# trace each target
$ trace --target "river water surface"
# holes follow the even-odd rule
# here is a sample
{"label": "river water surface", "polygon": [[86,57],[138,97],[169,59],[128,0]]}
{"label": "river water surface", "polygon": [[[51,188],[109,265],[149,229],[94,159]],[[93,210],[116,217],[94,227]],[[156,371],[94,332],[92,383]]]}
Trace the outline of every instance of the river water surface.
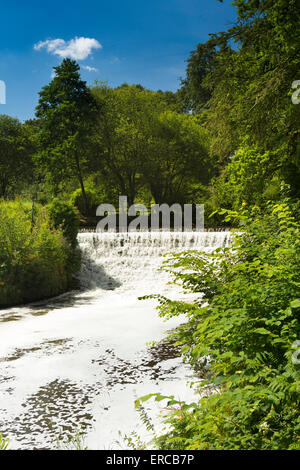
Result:
{"label": "river water surface", "polygon": [[[123,435],[136,431],[145,441],[151,437],[143,427],[139,416],[134,407],[134,400],[141,395],[160,392],[164,395],[173,395],[180,400],[193,400],[195,391],[188,384],[195,378],[188,364],[183,364],[176,350],[170,345],[162,343],[149,350],[146,343],[162,340],[168,331],[185,322],[185,318],[174,318],[165,322],[157,316],[155,300],[138,301],[137,297],[148,294],[161,294],[175,299],[186,298],[179,286],[168,284],[168,274],[158,270],[166,253],[193,249],[208,250],[229,244],[229,232],[193,232],[187,233],[154,232],[150,233],[83,233],[78,235],[83,261],[80,275],[81,291],[66,294],[56,299],[30,305],[0,310],[0,432],[10,439],[12,449],[56,449],[59,436],[74,435],[79,432],[84,435],[84,444],[91,449],[108,449],[127,448]],[[144,405],[159,430],[161,424],[160,414],[164,411],[163,404],[150,401]]]}

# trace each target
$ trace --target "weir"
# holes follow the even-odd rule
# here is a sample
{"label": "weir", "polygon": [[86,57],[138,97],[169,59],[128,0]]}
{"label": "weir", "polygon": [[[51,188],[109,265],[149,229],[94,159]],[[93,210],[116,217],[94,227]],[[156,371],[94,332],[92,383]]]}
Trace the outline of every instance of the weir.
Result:
{"label": "weir", "polygon": [[159,285],[162,276],[158,271],[164,257],[169,253],[178,253],[182,251],[195,250],[210,251],[219,247],[229,246],[230,240],[230,231],[208,232],[171,232],[159,231],[157,232],[137,232],[115,233],[110,232],[94,233],[80,233],[77,237],[82,254],[82,267],[80,275],[80,282],[82,287],[90,289],[100,288],[105,289],[113,288],[117,284],[124,289],[133,287],[131,283],[146,284],[151,281],[152,286],[157,279]]}

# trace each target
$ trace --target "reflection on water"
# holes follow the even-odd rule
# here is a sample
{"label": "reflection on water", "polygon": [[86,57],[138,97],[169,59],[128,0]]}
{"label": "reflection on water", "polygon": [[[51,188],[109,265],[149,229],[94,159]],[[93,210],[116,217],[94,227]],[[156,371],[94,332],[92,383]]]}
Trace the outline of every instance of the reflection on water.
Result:
{"label": "reflection on water", "polygon": [[20,320],[22,317],[22,315],[21,315],[10,313],[6,314],[4,314],[0,316],[0,323],[3,322],[7,322]]}
{"label": "reflection on water", "polygon": [[[21,358],[22,356],[27,355],[27,356],[31,353],[32,353],[43,350],[46,354],[47,349],[50,350],[52,345],[61,345],[60,352],[63,353],[68,349],[68,346],[65,344],[72,340],[68,338],[62,338],[64,339],[60,339],[48,341],[44,341],[40,346],[36,347],[20,349],[16,348],[13,353],[13,354],[5,356],[6,357],[0,357],[0,362],[2,362],[13,361]],[[57,347],[56,352],[59,352],[59,349]]]}
{"label": "reflection on water", "polygon": [[[116,385],[120,386],[143,383],[146,379],[158,383],[164,380],[179,380],[176,376],[179,352],[169,343],[163,342],[148,351],[134,357],[132,361],[125,360],[117,356],[112,349],[107,349],[99,358],[90,361],[98,367],[98,381],[91,385],[80,386],[76,381],[56,379],[38,388],[36,392],[29,395],[21,404],[22,412],[13,418],[4,421],[0,420],[0,428],[7,436],[17,436],[18,446],[28,448],[51,448],[58,437],[65,432],[72,434],[79,428],[83,433],[92,428],[95,422],[91,406],[96,397],[109,393]],[[4,359],[7,361],[13,361],[42,349],[42,344],[40,348],[17,350],[14,355]],[[6,392],[10,395],[14,395],[15,389],[7,386],[15,381],[15,377],[6,376]],[[66,345],[69,340],[48,341],[48,345]],[[108,411],[111,406],[108,405],[104,410]]]}
{"label": "reflection on water", "polygon": [[[160,343],[136,357],[134,362],[128,361],[116,356],[115,352],[111,349],[107,349],[101,358],[91,361],[97,364],[102,368],[102,373],[105,377],[105,387],[110,388],[117,384],[137,384],[147,378],[155,381],[158,379],[163,381],[172,374],[176,373],[176,365],[180,356],[179,349],[174,347],[170,342],[161,342]],[[175,364],[173,359],[176,359]]]}
{"label": "reflection on water", "polygon": [[86,405],[90,404],[89,392],[88,388],[84,390],[80,389],[76,383],[57,379],[42,387],[40,387],[38,391],[27,398],[22,404],[24,410],[22,414],[14,418],[11,422],[1,423],[1,428],[5,430],[5,434],[10,435],[14,434],[18,436],[18,442],[22,445],[23,441],[27,448],[36,446],[36,442],[42,434],[44,437],[42,447],[47,448],[51,447],[62,431],[66,431],[72,433],[78,425],[83,431],[90,426],[93,418],[86,410]]}

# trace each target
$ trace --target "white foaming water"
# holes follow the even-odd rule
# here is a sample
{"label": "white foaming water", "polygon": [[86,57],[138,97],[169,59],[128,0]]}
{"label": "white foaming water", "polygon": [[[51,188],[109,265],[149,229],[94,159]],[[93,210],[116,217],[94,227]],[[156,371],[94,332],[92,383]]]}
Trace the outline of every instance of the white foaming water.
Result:
{"label": "white foaming water", "polygon": [[[159,341],[165,337],[167,331],[179,325],[185,318],[173,318],[166,323],[157,316],[155,299],[140,301],[136,297],[148,294],[161,294],[174,298],[184,297],[180,287],[168,283],[170,279],[168,273],[158,270],[166,253],[192,250],[210,251],[216,247],[229,246],[230,232],[142,232],[138,233],[83,233],[78,236],[79,244],[82,254],[82,267],[79,277],[84,290],[44,302],[0,311],[0,431],[11,440],[13,449],[56,448],[56,440],[62,429],[74,435],[79,430],[85,434],[86,444],[92,449],[117,448],[118,429],[127,434],[134,430],[146,439],[147,435],[134,408],[134,399],[145,394],[159,392],[183,400],[194,401],[194,393],[187,384],[194,379],[193,372],[168,345],[151,350],[147,349],[146,342]],[[146,407],[151,416],[155,418],[161,405],[147,402]]]}
{"label": "white foaming water", "polygon": [[82,267],[80,275],[80,282],[83,287],[90,289],[100,288],[109,289],[118,285],[123,290],[130,290],[136,287],[143,290],[143,284],[148,289],[154,287],[165,288],[161,284],[162,278],[166,279],[166,275],[158,271],[163,261],[163,257],[170,253],[176,253],[191,250],[197,250],[210,251],[218,247],[229,246],[230,232],[162,232],[96,233],[81,233],[78,237],[82,255]]}

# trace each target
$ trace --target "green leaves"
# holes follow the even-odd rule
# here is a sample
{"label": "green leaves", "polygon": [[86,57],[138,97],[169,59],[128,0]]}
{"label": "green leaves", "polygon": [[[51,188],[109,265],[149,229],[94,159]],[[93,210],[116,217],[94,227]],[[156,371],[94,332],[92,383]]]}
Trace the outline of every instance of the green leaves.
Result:
{"label": "green leaves", "polygon": [[[274,205],[269,204],[263,212],[259,207],[248,208],[245,204],[240,213],[236,211],[222,211],[230,220],[239,218],[243,229],[232,236],[232,248],[211,253],[186,252],[172,257],[164,264],[167,270],[191,292],[201,292],[205,294],[187,311],[188,321],[171,334],[182,347],[182,353],[206,380],[199,384],[200,394],[207,396],[189,408],[183,404],[166,419],[172,430],[156,439],[161,449],[167,449],[201,449],[276,449],[299,448],[300,422],[299,367],[293,364],[291,356],[291,344],[300,337],[300,325],[297,317],[300,306],[299,294],[300,264],[299,226],[293,217],[287,200]],[[184,303],[160,298],[160,314],[166,316],[185,311]],[[204,357],[209,358],[209,370],[202,368]]]}
{"label": "green leaves", "polygon": [[5,439],[2,434],[1,432],[0,435],[0,451],[3,450],[7,450],[9,445],[9,440]]}
{"label": "green leaves", "polygon": [[31,224],[31,215],[32,209],[31,204],[22,203],[17,200],[13,202],[0,202],[0,218],[1,222],[0,233],[0,307],[8,306],[54,296],[63,292],[72,285],[72,276],[79,268],[80,261],[78,255],[64,237],[60,225],[62,224],[66,234],[71,236],[71,231],[67,220],[66,213],[60,212],[56,230],[52,227],[46,210],[37,205],[34,225]]}
{"label": "green leaves", "polygon": [[273,334],[269,331],[264,328],[258,328],[254,330],[254,332],[260,334],[264,335],[277,336]]}
{"label": "green leaves", "polygon": [[244,200],[251,204],[279,200],[282,181],[290,185],[291,195],[299,197],[300,166],[299,151],[299,118],[300,108],[291,103],[291,85],[299,72],[298,35],[300,24],[297,0],[255,1],[237,0],[233,2],[239,12],[236,23],[226,31],[212,34],[207,42],[200,44],[191,52],[187,62],[186,76],[178,93],[187,109],[199,114],[211,134],[211,153],[220,159],[220,175],[214,182],[211,196],[214,200],[214,206],[231,207],[237,208]]}
{"label": "green leaves", "polygon": [[152,393],[139,398],[136,400],[135,401],[135,407],[139,407],[141,403],[147,401],[153,397],[155,397],[155,401],[159,402],[166,399],[170,399],[174,401],[174,403],[179,403],[173,400],[175,398],[172,396],[164,396],[159,393]]}
{"label": "green leaves", "polygon": [[292,301],[291,304],[290,303],[292,309],[296,309],[300,308],[300,299],[296,299]]}
{"label": "green leaves", "polygon": [[43,172],[47,174],[47,178],[56,189],[61,186],[70,178],[77,179],[80,185],[87,210],[87,201],[85,197],[83,178],[87,168],[90,157],[89,136],[94,126],[95,120],[99,112],[99,108],[86,83],[80,79],[79,65],[66,57],[59,66],[55,67],[55,75],[51,82],[40,91],[39,103],[36,109],[36,115],[38,119],[39,130],[38,134],[38,143],[39,151],[36,157],[37,164]]}
{"label": "green leaves", "polygon": [[32,176],[31,174],[33,166],[32,155],[34,148],[32,142],[32,138],[29,126],[23,125],[21,123],[18,119],[12,118],[6,115],[0,115],[0,198],[2,197],[6,198],[14,194],[15,187],[21,183],[29,182]]}

